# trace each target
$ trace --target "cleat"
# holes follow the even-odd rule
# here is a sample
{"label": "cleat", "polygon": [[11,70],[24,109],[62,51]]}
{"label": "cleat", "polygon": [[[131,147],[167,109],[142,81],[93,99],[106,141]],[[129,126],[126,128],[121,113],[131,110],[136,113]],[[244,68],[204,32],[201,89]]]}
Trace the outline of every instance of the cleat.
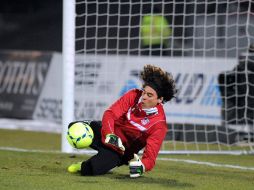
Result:
{"label": "cleat", "polygon": [[80,171],[81,171],[81,166],[82,162],[78,162],[78,163],[71,164],[67,169],[69,173],[76,173]]}

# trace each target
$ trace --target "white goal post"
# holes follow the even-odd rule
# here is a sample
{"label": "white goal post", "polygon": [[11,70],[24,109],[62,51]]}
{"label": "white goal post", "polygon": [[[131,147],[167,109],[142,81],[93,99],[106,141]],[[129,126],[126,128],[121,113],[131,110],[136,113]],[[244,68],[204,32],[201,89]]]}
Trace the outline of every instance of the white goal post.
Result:
{"label": "white goal post", "polygon": [[138,78],[138,73],[145,64],[157,65],[172,73],[176,81],[179,92],[175,100],[165,105],[165,109],[168,125],[168,132],[160,153],[217,154],[245,154],[254,153],[254,49],[249,49],[254,42],[254,4],[248,0],[181,1],[171,0],[164,1],[110,0],[104,1],[86,0],[64,0],[63,11],[63,97],[62,122],[63,126],[62,141],[62,152],[73,152],[65,137],[68,123],[74,120],[101,120],[103,112],[107,107],[129,89],[134,88],[139,88],[141,84]]}
{"label": "white goal post", "polygon": [[75,75],[74,77],[75,65],[75,9],[76,4],[74,0],[64,0],[63,3],[63,46],[62,50],[63,64],[63,90],[62,95],[63,93],[62,100],[62,125],[63,125],[61,145],[61,150],[64,152],[72,152],[72,149],[68,142],[66,138],[67,131],[67,127],[70,122],[74,120],[74,83]]}

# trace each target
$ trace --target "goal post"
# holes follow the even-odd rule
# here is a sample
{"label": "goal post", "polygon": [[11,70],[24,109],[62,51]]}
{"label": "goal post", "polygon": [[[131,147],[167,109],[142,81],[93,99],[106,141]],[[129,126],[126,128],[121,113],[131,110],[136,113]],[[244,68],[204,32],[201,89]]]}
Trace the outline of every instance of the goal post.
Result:
{"label": "goal post", "polygon": [[105,1],[85,0],[64,0],[63,45],[63,122],[62,151],[67,152],[73,151],[67,143],[65,136],[68,123],[73,120],[100,120],[105,109],[130,88],[141,88],[141,82],[138,78],[138,74],[145,64],[151,64],[159,66],[173,74],[179,91],[177,97],[171,102],[164,105],[168,124],[168,131],[160,153],[219,154],[240,154],[253,153],[254,145],[254,83],[253,54],[249,49],[250,45],[254,43],[254,5],[250,0],[236,1],[154,1],[129,1],[123,0],[117,1],[111,0]]}
{"label": "goal post", "polygon": [[66,137],[67,131],[67,127],[70,122],[74,120],[74,84],[75,78],[74,74],[75,70],[75,8],[76,4],[75,0],[63,0],[63,38],[62,37],[63,44],[62,48],[63,66],[62,81],[63,85],[62,90],[62,126],[61,149],[62,152],[72,152],[72,148],[68,143]]}

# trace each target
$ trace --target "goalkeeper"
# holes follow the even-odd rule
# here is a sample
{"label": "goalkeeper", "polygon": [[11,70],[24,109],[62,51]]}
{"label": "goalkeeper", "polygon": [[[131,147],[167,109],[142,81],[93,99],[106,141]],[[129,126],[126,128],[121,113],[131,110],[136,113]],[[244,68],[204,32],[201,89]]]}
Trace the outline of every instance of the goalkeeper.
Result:
{"label": "goalkeeper", "polygon": [[[164,112],[163,105],[174,97],[176,92],[175,85],[172,75],[155,66],[150,65],[146,65],[140,75],[143,82],[143,89],[133,89],[129,91],[114,103],[105,111],[101,122],[94,121],[88,122],[94,132],[94,138],[90,147],[98,151],[98,153],[85,161],[73,164],[68,167],[68,171],[72,173],[80,172],[83,175],[102,175],[114,168],[123,165],[129,165],[130,173],[130,177],[139,177],[145,172],[150,171],[155,165],[156,158],[166,134],[167,130],[166,118]],[[141,159],[137,156],[139,151],[144,148],[144,152]],[[69,124],[70,127],[75,122]]]}

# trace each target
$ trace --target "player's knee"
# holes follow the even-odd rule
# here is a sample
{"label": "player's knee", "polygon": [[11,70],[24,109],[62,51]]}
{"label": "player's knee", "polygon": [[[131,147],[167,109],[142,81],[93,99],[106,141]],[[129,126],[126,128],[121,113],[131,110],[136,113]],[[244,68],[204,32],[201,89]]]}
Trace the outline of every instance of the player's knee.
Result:
{"label": "player's knee", "polygon": [[[84,162],[81,164],[81,175],[86,176],[90,176],[101,175],[105,174],[110,170],[106,167],[101,167],[101,165],[99,164],[94,163],[93,160],[89,160]],[[96,166],[99,165],[99,167]]]}

